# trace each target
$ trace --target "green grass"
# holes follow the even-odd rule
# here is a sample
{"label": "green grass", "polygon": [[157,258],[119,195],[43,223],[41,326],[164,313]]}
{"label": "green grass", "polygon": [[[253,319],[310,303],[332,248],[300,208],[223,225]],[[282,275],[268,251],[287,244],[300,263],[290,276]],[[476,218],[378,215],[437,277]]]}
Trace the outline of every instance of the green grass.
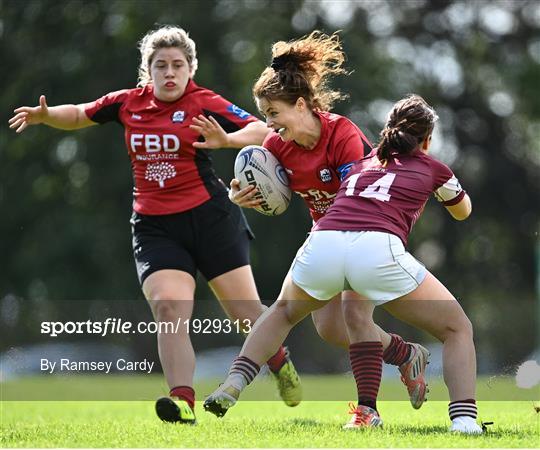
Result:
{"label": "green grass", "polygon": [[[196,406],[198,425],[194,427],[161,423],[154,414],[154,401],[1,401],[1,447],[255,447],[340,447],[344,448],[365,447],[497,448],[536,448],[540,440],[540,414],[535,412],[532,401],[479,401],[480,419],[496,422],[484,436],[458,436],[448,433],[447,401],[429,401],[418,411],[413,410],[407,401],[382,401],[378,406],[385,424],[383,429],[355,431],[342,431],[341,426],[349,419],[347,401],[307,401],[295,408],[289,408],[277,401],[242,401],[221,420],[203,411],[201,401]],[[329,377],[307,378],[308,390],[317,385],[328,386]],[[84,385],[88,393],[102,385],[96,381],[85,379]],[[117,386],[129,384],[130,379],[117,377]],[[25,380],[11,383],[12,392],[15,385],[29,383]],[[203,386],[198,392],[205,393]]]}
{"label": "green grass", "polygon": [[[51,376],[43,375],[17,379],[0,384],[2,400],[150,400],[168,394],[168,389],[163,376],[159,374],[130,376],[111,374],[109,375],[59,375]],[[348,401],[355,398],[355,384],[351,374],[321,376],[311,375],[301,375],[305,400],[316,401]],[[479,378],[477,384],[477,399],[487,401],[540,401],[540,389],[521,389],[516,387],[513,377],[497,376]],[[273,380],[269,377],[260,378],[243,393],[242,400],[274,400],[278,398]],[[407,399],[407,393],[400,381],[396,379],[383,379],[379,396],[381,401],[398,401]],[[430,401],[446,401],[449,395],[441,378],[429,377]],[[196,384],[195,388],[200,400],[212,392],[221,380],[204,380]]]}

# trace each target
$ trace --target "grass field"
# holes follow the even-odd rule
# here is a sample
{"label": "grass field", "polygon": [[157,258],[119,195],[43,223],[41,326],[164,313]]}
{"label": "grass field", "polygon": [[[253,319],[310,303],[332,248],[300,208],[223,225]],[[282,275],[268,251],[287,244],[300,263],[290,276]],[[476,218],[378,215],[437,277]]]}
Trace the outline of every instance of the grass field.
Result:
{"label": "grass field", "polygon": [[[495,422],[484,436],[457,436],[448,434],[447,401],[429,401],[417,412],[406,401],[381,401],[379,408],[385,424],[383,429],[355,431],[343,431],[341,427],[349,418],[347,401],[307,401],[295,408],[289,408],[278,401],[242,401],[220,420],[202,410],[201,401],[197,405],[198,426],[162,424],[155,416],[153,401],[11,401],[1,402],[1,447],[344,447],[349,448],[364,447],[499,448],[536,448],[540,442],[540,414],[536,413],[532,401],[484,401],[479,403],[480,419]],[[307,385],[327,385],[329,379],[317,376],[315,380],[307,380]],[[97,381],[87,380],[83,383],[89,392],[98,385]],[[120,378],[116,382],[126,385],[126,381]]]}

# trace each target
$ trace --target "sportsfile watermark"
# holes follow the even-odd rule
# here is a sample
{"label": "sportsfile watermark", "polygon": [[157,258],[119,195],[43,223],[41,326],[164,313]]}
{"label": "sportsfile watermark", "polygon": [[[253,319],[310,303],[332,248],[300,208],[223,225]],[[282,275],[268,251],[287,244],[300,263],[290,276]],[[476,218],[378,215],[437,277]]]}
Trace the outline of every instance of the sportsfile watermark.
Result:
{"label": "sportsfile watermark", "polygon": [[41,321],[40,334],[55,337],[66,335],[95,335],[103,337],[110,335],[143,334],[177,334],[184,331],[189,334],[213,334],[250,333],[252,326],[251,319],[237,320],[213,318],[199,319],[184,319],[180,317],[175,321],[144,322],[146,321],[134,322],[117,317],[109,317],[102,321],[89,320],[83,321]]}
{"label": "sportsfile watermark", "polygon": [[[3,303],[2,347],[0,353],[0,377],[3,399],[16,401],[27,400],[151,400],[168,394],[169,388],[163,366],[163,354],[157,349],[163,339],[173,342],[171,354],[177,359],[174,364],[194,370],[194,386],[198,400],[202,400],[226,379],[231,364],[241,352],[246,337],[254,328],[254,320],[227,318],[216,302],[202,301],[195,303],[191,314],[168,320],[155,321],[146,302],[92,300],[34,302],[19,300]],[[290,359],[300,375],[303,401],[349,401],[356,397],[356,384],[352,373],[347,346],[328,343],[321,338],[311,318],[307,318],[291,330],[285,341]],[[540,370],[537,357],[529,351],[521,348],[535,337],[521,329],[516,345],[512,345],[512,322],[491,318],[488,326],[505,334],[505,343],[513,353],[502,358],[503,364],[495,364],[493,353],[486,352],[486,341],[477,341],[478,378],[476,384],[478,400],[503,401],[537,401]],[[414,336],[409,328],[402,328],[401,335],[406,341],[419,342],[430,352],[430,364],[425,366],[425,379],[429,386],[429,401],[447,401],[449,393],[443,378],[445,354],[443,343],[425,336]],[[280,401],[277,379],[263,363],[261,373],[242,395],[242,400],[257,401]],[[399,367],[389,363],[384,365],[378,399],[388,401],[408,401],[407,387],[401,382]],[[399,331],[399,322],[379,313],[376,321],[387,331]],[[227,312],[246,312],[246,301],[227,302]],[[337,339],[346,335],[339,320],[331,327]],[[265,333],[260,345],[272,338],[271,333]],[[482,322],[472,314],[471,320],[480,327]],[[165,357],[165,365],[171,361]]]}

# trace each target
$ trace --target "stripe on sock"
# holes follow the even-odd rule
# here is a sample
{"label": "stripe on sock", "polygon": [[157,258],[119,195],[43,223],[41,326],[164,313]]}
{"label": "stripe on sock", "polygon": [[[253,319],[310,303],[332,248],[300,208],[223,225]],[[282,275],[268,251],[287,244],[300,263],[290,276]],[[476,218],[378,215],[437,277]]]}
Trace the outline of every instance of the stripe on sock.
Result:
{"label": "stripe on sock", "polygon": [[260,367],[254,362],[248,358],[243,356],[238,356],[234,361],[229,371],[229,375],[236,374],[241,374],[245,379],[248,385],[250,384],[260,371]]}
{"label": "stripe on sock", "polygon": [[381,342],[375,341],[352,343],[349,348],[349,354],[351,366],[357,387],[358,400],[358,404],[368,406],[376,410],[376,402],[380,385],[382,372],[382,355],[383,351]]}
{"label": "stripe on sock", "polygon": [[448,409],[450,420],[453,420],[458,417],[463,416],[467,416],[476,419],[477,417],[477,410],[476,401],[473,399],[467,399],[451,402],[449,404]]}
{"label": "stripe on sock", "polygon": [[391,337],[391,341],[388,347],[383,353],[383,359],[385,363],[392,365],[400,366],[408,361],[411,353],[411,344],[404,341],[402,337],[396,334],[389,333]]}

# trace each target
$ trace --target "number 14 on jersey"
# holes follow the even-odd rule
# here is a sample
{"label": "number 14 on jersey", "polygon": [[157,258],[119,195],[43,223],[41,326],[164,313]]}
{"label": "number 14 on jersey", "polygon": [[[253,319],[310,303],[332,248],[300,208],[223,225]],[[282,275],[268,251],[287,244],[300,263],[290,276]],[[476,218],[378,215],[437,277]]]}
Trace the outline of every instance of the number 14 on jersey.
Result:
{"label": "number 14 on jersey", "polygon": [[[359,193],[359,196],[376,199],[380,201],[389,201],[391,196],[388,192],[395,178],[396,174],[391,173],[387,173],[372,184],[368,185],[364,190]],[[345,195],[349,196],[353,196],[356,184],[361,174],[354,174],[349,178]]]}

